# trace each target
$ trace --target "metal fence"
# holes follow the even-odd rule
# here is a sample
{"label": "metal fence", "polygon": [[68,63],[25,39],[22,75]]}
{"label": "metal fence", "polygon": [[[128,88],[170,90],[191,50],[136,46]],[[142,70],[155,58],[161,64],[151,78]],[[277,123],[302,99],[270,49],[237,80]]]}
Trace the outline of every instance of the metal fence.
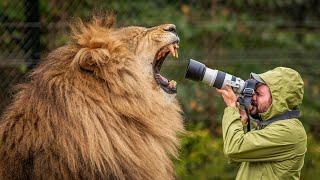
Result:
{"label": "metal fence", "polygon": [[[229,0],[179,0],[175,1],[165,0],[144,1],[140,0],[135,1],[127,0],[62,0],[0,0],[0,115],[11,100],[13,93],[13,86],[24,81],[26,75],[48,52],[67,43],[69,32],[68,22],[71,17],[77,17],[88,18],[95,8],[112,9],[119,12],[118,17],[118,25],[141,25],[146,26],[167,23],[167,19],[171,19],[171,23],[176,23],[178,30],[178,35],[185,28],[184,36],[181,40],[179,55],[180,59],[197,58],[202,61],[209,67],[214,67],[221,70],[228,68],[234,72],[240,77],[246,77],[250,68],[263,67],[289,66],[299,71],[305,82],[305,93],[309,95],[305,97],[303,118],[309,121],[303,125],[313,134],[316,139],[320,140],[320,51],[316,48],[320,46],[320,2],[313,0],[294,9],[290,2],[302,3],[310,0],[279,0],[275,1],[265,0],[239,0],[235,1]],[[221,134],[220,121],[222,112],[222,106],[215,101],[215,91],[206,86],[200,87],[184,80],[182,74],[177,74],[176,69],[185,69],[185,64],[165,62],[165,65],[172,66],[171,73],[180,78],[180,82],[184,83],[185,88],[182,94],[185,98],[179,99],[185,111],[185,116],[196,121],[202,121],[214,133]],[[226,5],[233,3],[234,11],[246,11],[246,9],[238,8],[237,3],[246,3],[255,11],[251,16],[257,16],[255,20],[250,20],[245,16],[239,18],[241,22],[236,27],[232,14]],[[265,16],[276,16],[266,11],[261,16],[260,9],[267,8],[272,2],[282,7],[287,6],[286,10],[273,8],[283,14],[283,18],[278,18],[279,23],[264,19]],[[281,28],[281,31],[294,38],[286,39],[280,32],[275,39],[268,33]],[[207,24],[207,21],[201,21],[209,16],[213,22],[217,22],[213,11],[217,11],[222,17],[218,23]],[[313,157],[307,157],[306,164],[306,170],[314,168]],[[286,14],[294,14],[294,19],[286,19]],[[314,6],[315,12],[305,10],[310,6]],[[302,49],[299,45],[301,41],[308,45]],[[311,12],[316,19],[306,19]],[[249,26],[255,28],[255,34],[248,30]],[[192,33],[187,31],[186,24],[193,29]],[[207,38],[200,40],[196,38],[205,34]],[[220,21],[228,22],[226,26],[221,26]],[[209,12],[202,12],[203,7],[207,8]],[[185,18],[173,19],[177,16],[185,16]],[[186,38],[190,44],[183,44]],[[272,48],[275,42],[279,48]],[[297,42],[291,43],[292,39],[297,39]],[[286,46],[293,43],[294,48]],[[265,4],[253,4],[258,1]],[[259,38],[265,40],[260,43]],[[232,48],[227,48],[231,43]],[[203,27],[199,31],[198,26]],[[231,40],[231,36],[237,37]],[[240,71],[246,68],[246,72]],[[255,39],[257,35],[261,37]]]}
{"label": "metal fence", "polygon": [[1,98],[0,109],[2,109],[7,104],[11,96],[9,92],[10,87],[15,84],[20,80],[23,75],[23,71],[20,70],[19,67],[31,67],[31,64],[35,64],[38,59],[40,54],[39,43],[39,32],[40,28],[38,11],[39,5],[37,1],[29,0],[31,1],[17,1],[14,3],[7,1],[1,2],[0,21],[1,22],[0,29],[0,91],[0,100]]}
{"label": "metal fence", "polygon": [[[120,16],[120,24],[128,25],[137,23],[137,21],[128,22],[127,17],[135,17],[143,22],[143,17],[152,16],[145,11],[141,4],[151,2],[147,1],[111,1],[67,0],[63,1],[55,0],[1,0],[0,7],[0,109],[0,113],[10,100],[12,96],[12,86],[22,81],[27,71],[37,64],[42,56],[54,49],[65,44],[68,40],[68,20],[73,16],[88,17],[94,7],[110,9],[123,9],[125,16]],[[210,44],[219,44],[220,39],[228,37],[228,35],[221,36],[218,32],[215,36],[209,36],[208,40],[204,41],[204,46],[211,51],[209,52],[205,50],[200,52],[202,57],[214,59],[214,65],[218,65],[231,66],[235,63],[240,63],[248,65],[258,64],[290,65],[298,68],[304,77],[308,77],[308,82],[311,87],[310,91],[315,94],[313,97],[319,97],[319,86],[314,84],[319,84],[320,68],[318,64],[320,55],[316,49],[307,53],[300,53],[284,48],[280,51],[277,49],[255,49],[257,43],[253,39],[245,49],[223,49]],[[211,13],[205,14],[198,18],[193,16],[189,6],[208,6],[213,11],[219,8],[219,2],[225,1],[214,0],[192,1],[156,1],[148,6],[156,11],[160,11],[167,8],[166,4],[171,3],[172,9],[172,14],[176,13],[175,8],[183,14],[191,14],[187,19],[196,21]],[[291,28],[298,32],[306,33],[300,29],[302,16],[297,15],[297,21],[283,22],[280,28]],[[309,31],[316,32],[320,30],[319,21],[310,21],[303,30],[307,29]],[[248,21],[248,26],[255,26],[261,29],[261,31],[269,25],[266,21]],[[197,54],[201,48],[201,45],[185,50],[190,54]],[[163,22],[161,17],[155,17],[153,21]],[[125,4],[134,3],[129,10]],[[228,15],[228,8],[220,12]],[[240,27],[237,31],[242,32],[247,31]],[[293,9],[291,13],[301,12]],[[264,59],[264,61],[256,61],[256,59]],[[232,59],[229,65],[227,59]],[[229,27],[232,28],[232,20]],[[245,43],[242,41],[234,43]],[[263,6],[256,6],[262,9]],[[145,24],[151,24],[146,21]],[[247,1],[241,0],[242,3]]]}
{"label": "metal fence", "polygon": [[[80,8],[85,4],[83,0],[65,1],[64,2],[55,0],[48,1],[30,0],[1,0],[0,7],[0,100],[0,114],[12,97],[12,87],[16,84],[22,82],[27,71],[33,68],[40,60],[40,56],[43,56],[45,52],[47,52],[65,43],[68,35],[68,27],[67,20],[72,16],[76,16],[80,12]],[[42,14],[39,13],[41,9]]]}

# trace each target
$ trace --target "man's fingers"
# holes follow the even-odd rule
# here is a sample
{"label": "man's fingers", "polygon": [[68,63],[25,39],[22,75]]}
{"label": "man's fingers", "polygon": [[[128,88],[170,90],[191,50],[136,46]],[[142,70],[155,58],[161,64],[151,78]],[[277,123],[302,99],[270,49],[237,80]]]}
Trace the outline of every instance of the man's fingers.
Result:
{"label": "man's fingers", "polygon": [[230,85],[226,85],[226,88],[228,92],[229,92],[233,91]]}
{"label": "man's fingers", "polygon": [[219,94],[223,93],[220,91],[222,90],[216,89]]}
{"label": "man's fingers", "polygon": [[230,106],[231,107],[235,107],[236,105],[236,99],[234,102],[233,97],[234,96],[235,96],[233,92],[230,92],[230,90],[233,91],[230,89],[225,90],[221,89],[217,89],[217,92],[221,94],[223,98],[223,99],[228,107]]}
{"label": "man's fingers", "polygon": [[236,106],[238,109],[242,109],[240,107],[240,103],[238,102],[237,101]]}
{"label": "man's fingers", "polygon": [[221,89],[216,89],[218,93],[220,93],[222,95],[226,95],[227,93],[225,90]]}

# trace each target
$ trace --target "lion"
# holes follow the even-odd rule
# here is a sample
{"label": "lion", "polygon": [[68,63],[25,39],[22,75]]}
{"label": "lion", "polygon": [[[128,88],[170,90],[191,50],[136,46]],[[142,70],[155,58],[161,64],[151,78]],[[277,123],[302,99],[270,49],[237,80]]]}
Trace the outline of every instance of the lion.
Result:
{"label": "lion", "polygon": [[12,102],[2,115],[0,127],[0,179],[175,179],[175,173],[172,158],[178,158],[179,137],[184,130],[182,111],[178,101],[175,97],[177,90],[175,81],[168,79],[160,74],[161,66],[169,53],[178,58],[177,48],[180,40],[177,34],[175,24],[165,24],[150,28],[133,26],[119,28],[115,26],[116,16],[107,12],[104,16],[93,16],[88,23],[76,18],[71,25],[71,34],[69,43],[49,53],[29,75],[26,82],[17,86],[17,91]]}

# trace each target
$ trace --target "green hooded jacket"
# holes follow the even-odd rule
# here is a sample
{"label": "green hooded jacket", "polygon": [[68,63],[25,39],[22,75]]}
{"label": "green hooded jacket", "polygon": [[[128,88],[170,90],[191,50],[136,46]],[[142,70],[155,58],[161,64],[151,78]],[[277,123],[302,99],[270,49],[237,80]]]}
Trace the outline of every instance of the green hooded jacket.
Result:
{"label": "green hooded jacket", "polygon": [[[304,163],[304,158],[307,148],[307,136],[304,128],[301,122],[297,119],[279,120],[274,122],[259,130],[255,130],[245,133],[240,118],[240,114],[238,109],[234,107],[227,107],[224,112],[222,123],[224,146],[224,153],[230,162],[241,163],[236,179],[247,180],[253,180],[268,179],[272,180],[283,179],[299,179],[301,170]],[[284,112],[298,108],[302,101],[304,92],[303,87],[303,81],[298,73],[290,68],[279,67],[272,70],[268,71],[259,75],[269,87],[272,95],[272,104],[268,111],[260,114],[263,121],[267,120]]]}

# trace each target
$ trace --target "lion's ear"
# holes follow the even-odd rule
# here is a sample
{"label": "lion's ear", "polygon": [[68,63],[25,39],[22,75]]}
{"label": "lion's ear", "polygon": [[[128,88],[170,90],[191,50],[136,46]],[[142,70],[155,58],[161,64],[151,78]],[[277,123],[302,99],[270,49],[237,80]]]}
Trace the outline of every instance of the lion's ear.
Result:
{"label": "lion's ear", "polygon": [[103,40],[104,39],[96,38],[91,38],[91,39],[88,44],[88,47],[92,49],[100,48],[104,47],[105,43]]}
{"label": "lion's ear", "polygon": [[94,48],[89,47],[81,48],[75,56],[73,62],[73,64],[77,67],[91,72],[98,71],[108,62],[110,55],[109,51],[106,49],[96,47],[100,46],[102,45],[98,42],[96,42],[91,45],[93,46],[97,46]]}

